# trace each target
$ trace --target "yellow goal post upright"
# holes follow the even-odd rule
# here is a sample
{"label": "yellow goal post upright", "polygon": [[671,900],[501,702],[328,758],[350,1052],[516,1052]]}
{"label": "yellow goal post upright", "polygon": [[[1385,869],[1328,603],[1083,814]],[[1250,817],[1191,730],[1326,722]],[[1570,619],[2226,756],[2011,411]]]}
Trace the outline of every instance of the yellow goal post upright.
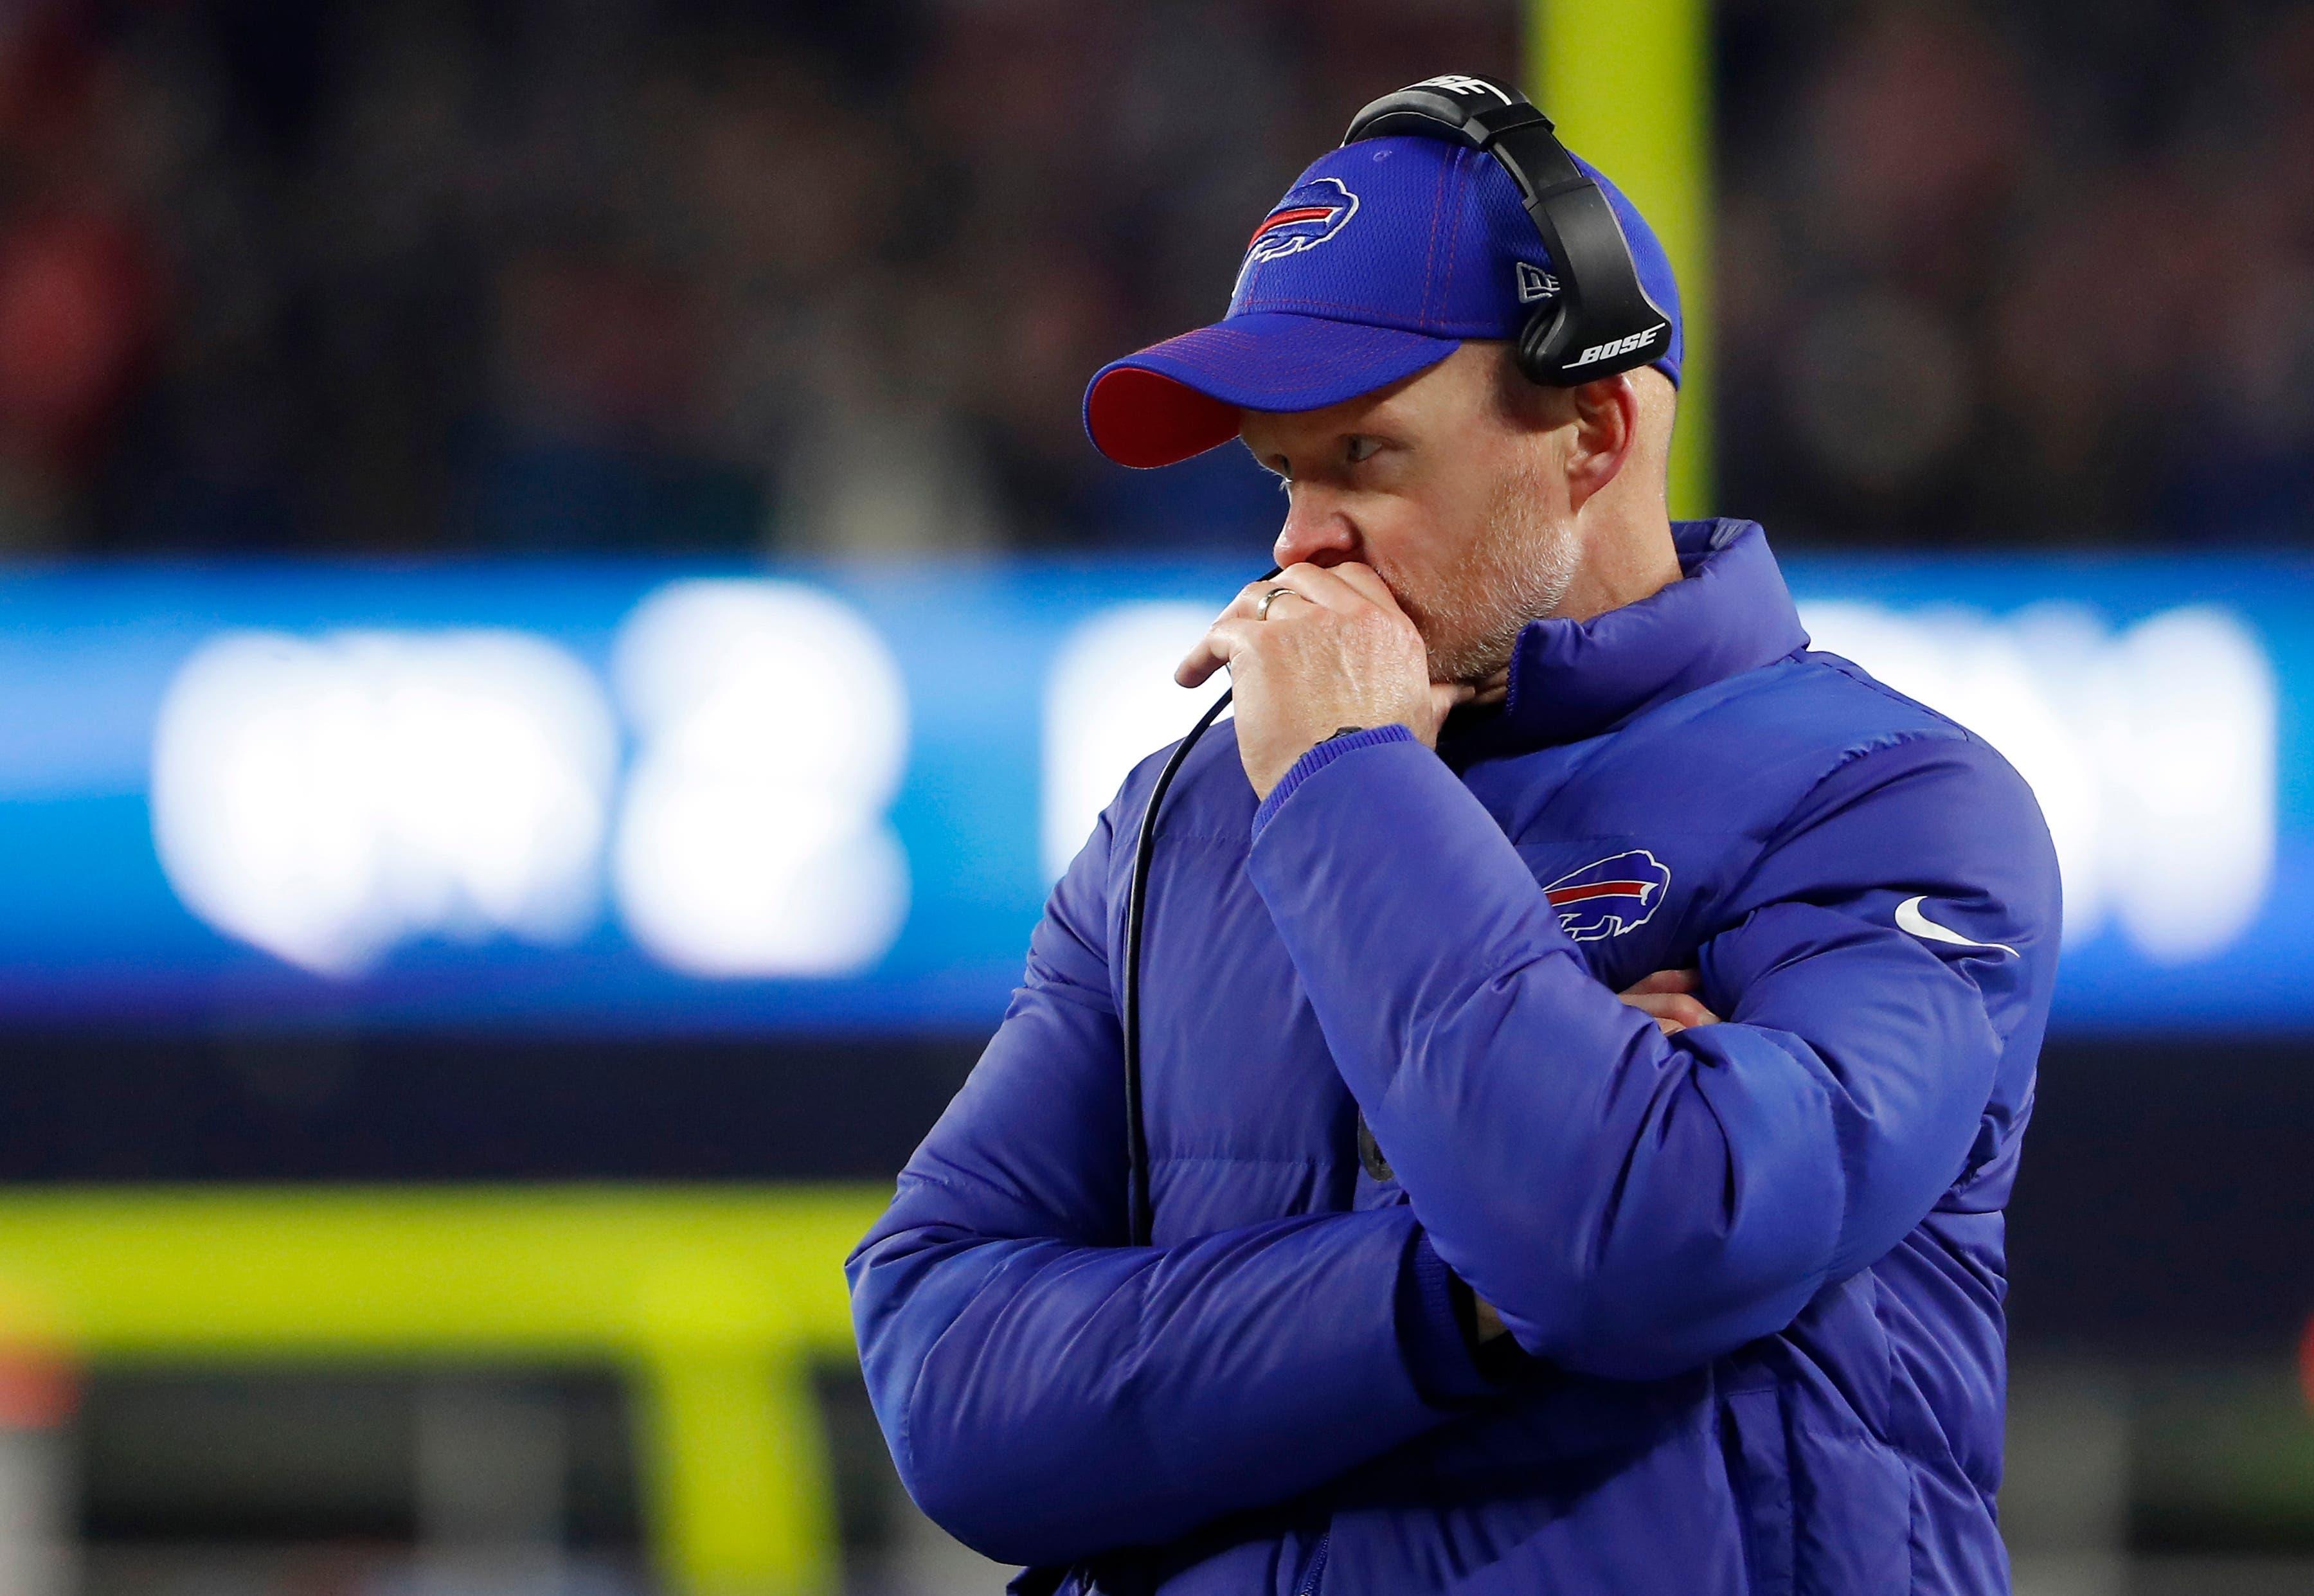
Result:
{"label": "yellow goal post upright", "polygon": [[1668,253],[1681,289],[1686,349],[1671,471],[1670,502],[1674,516],[1694,518],[1716,513],[1712,484],[1714,365],[1711,343],[1711,17],[1706,0],[1528,0],[1525,75],[1532,93],[1553,118],[1568,145],[1610,174],[1650,222]]}
{"label": "yellow goal post upright", "polygon": [[98,1367],[607,1367],[627,1374],[633,1395],[651,1560],[668,1596],[831,1596],[842,1584],[829,1459],[811,1371],[854,1355],[842,1258],[889,1200],[888,1186],[672,1186],[607,1185],[499,1186],[19,1186],[0,1192],[0,1343],[38,1345]]}

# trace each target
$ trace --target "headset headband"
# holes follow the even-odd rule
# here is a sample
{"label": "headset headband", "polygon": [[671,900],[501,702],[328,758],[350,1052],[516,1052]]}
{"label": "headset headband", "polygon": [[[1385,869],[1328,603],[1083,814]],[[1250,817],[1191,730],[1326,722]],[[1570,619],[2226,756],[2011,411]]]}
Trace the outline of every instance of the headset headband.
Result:
{"label": "headset headband", "polygon": [[1356,115],[1342,141],[1343,145],[1370,137],[1410,135],[1462,144],[1491,154],[1518,185],[1528,214],[1561,281],[1559,294],[1530,315],[1516,341],[1516,358],[1526,376],[1541,384],[1567,387],[1646,365],[1666,353],[1671,321],[1646,293],[1614,210],[1595,181],[1583,172],[1556,136],[1553,122],[1512,85],[1479,75],[1451,75],[1429,78],[1373,101]]}

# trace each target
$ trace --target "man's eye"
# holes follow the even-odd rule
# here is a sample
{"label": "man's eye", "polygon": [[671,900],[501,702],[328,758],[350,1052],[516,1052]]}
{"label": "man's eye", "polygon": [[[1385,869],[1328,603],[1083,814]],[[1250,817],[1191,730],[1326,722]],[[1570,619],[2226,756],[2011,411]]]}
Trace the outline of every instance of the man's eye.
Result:
{"label": "man's eye", "polygon": [[1377,440],[1368,436],[1354,435],[1347,440],[1346,454],[1349,463],[1359,463],[1371,457],[1379,447]]}

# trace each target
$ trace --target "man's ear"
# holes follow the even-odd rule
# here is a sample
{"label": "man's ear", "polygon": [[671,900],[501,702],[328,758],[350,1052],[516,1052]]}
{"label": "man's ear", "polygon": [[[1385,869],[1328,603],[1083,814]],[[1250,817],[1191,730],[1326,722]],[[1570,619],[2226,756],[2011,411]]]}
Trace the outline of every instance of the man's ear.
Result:
{"label": "man's ear", "polygon": [[1573,431],[1565,464],[1571,508],[1579,511],[1590,498],[1612,484],[1625,465],[1638,436],[1639,402],[1635,385],[1629,373],[1590,381],[1568,391],[1573,405]]}

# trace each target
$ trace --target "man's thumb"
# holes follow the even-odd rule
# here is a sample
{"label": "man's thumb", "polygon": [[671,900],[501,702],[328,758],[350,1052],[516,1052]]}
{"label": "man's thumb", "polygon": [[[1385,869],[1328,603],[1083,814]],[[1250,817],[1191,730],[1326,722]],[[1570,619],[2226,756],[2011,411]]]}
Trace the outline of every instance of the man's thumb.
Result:
{"label": "man's thumb", "polygon": [[1432,701],[1434,711],[1441,719],[1454,707],[1470,701],[1475,696],[1476,689],[1469,683],[1431,683]]}

